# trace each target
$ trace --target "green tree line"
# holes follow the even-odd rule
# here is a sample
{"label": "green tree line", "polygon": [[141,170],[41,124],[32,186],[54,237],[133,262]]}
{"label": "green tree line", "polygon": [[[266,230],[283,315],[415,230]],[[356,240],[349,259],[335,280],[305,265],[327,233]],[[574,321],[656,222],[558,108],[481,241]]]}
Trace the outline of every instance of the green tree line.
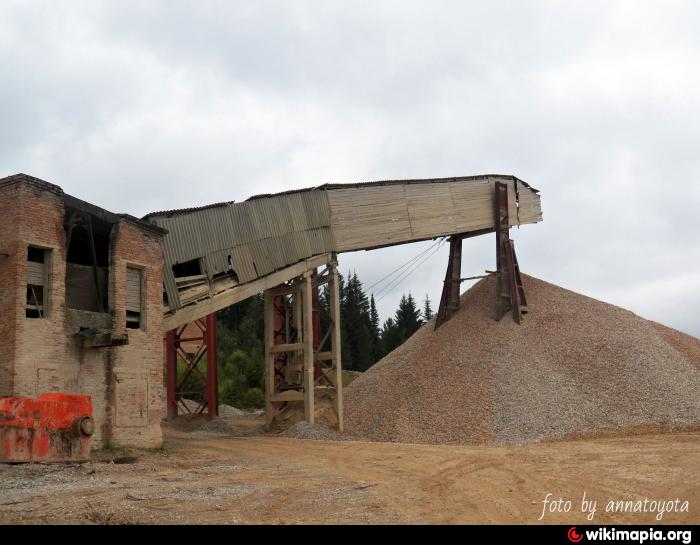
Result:
{"label": "green tree line", "polygon": [[[403,294],[394,315],[381,323],[373,294],[368,297],[358,276],[355,272],[340,277],[341,347],[343,368],[347,370],[365,371],[387,354],[399,346],[433,316],[431,302],[427,294],[420,309],[411,293]],[[219,392],[220,402],[242,408],[258,408],[264,405],[264,324],[262,295],[257,295],[218,312],[217,317]],[[327,308],[329,297],[328,287],[324,286],[319,295],[322,308]],[[321,330],[327,330],[329,318],[326,313],[321,312]]]}

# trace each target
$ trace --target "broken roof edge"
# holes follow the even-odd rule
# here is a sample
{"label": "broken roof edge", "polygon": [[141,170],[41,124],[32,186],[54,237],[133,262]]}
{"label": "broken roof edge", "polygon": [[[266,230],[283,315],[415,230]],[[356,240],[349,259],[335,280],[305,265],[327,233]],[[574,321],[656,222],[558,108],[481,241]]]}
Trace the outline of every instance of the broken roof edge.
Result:
{"label": "broken roof edge", "polygon": [[333,190],[337,189],[392,185],[409,184],[447,183],[451,182],[485,180],[492,178],[499,178],[519,182],[536,193],[540,191],[529,184],[513,175],[495,174],[483,174],[481,175],[459,176],[436,178],[420,178],[404,179],[384,180],[361,182],[327,183],[317,186],[290,190],[274,193],[260,194],[249,197],[247,201],[276,196],[305,192],[316,190]]}
{"label": "broken roof edge", "polygon": [[141,220],[147,221],[153,217],[171,217],[176,215],[194,212],[214,208],[227,206],[236,203],[236,201],[225,201],[223,202],[211,203],[209,204],[193,207],[166,210],[150,212],[142,217]]}
{"label": "broken roof edge", "polygon": [[0,187],[21,183],[33,186],[44,191],[48,191],[59,195],[63,195],[65,194],[61,187],[36,177],[23,173],[19,173],[10,175],[0,179]]}
{"label": "broken roof edge", "polygon": [[165,229],[126,213],[115,213],[97,205],[88,202],[66,193],[61,187],[36,177],[23,173],[18,173],[0,179],[0,188],[11,185],[20,183],[32,186],[40,190],[50,192],[62,198],[64,207],[72,208],[76,208],[101,218],[111,223],[117,223],[121,220],[132,224],[140,229],[163,236],[169,232]]}

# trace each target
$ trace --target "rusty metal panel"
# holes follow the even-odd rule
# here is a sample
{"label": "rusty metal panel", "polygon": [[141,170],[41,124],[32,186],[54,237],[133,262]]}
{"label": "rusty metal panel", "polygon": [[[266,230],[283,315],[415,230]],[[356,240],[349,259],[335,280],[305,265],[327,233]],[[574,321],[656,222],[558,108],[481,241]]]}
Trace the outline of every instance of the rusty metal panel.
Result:
{"label": "rusty metal panel", "polygon": [[82,462],[90,459],[90,441],[95,429],[91,400],[89,396],[76,395],[60,393],[45,393],[36,398],[9,397],[0,399],[0,462]]}

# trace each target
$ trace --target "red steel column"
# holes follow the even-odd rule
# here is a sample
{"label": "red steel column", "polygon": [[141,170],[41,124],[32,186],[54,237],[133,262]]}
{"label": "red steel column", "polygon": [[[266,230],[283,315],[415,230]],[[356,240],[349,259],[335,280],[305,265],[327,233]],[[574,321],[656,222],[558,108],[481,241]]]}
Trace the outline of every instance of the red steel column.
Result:
{"label": "red steel column", "polygon": [[167,406],[167,420],[173,420],[177,415],[176,385],[177,381],[177,363],[176,340],[176,330],[171,330],[166,333],[166,352]]}
{"label": "red steel column", "polygon": [[206,332],[207,378],[207,419],[212,420],[214,416],[218,416],[218,385],[217,352],[216,317],[216,311],[206,316]]}
{"label": "red steel column", "polygon": [[[273,333],[273,344],[284,344],[288,342],[286,330],[286,304],[284,296],[273,296],[273,319],[272,323]],[[273,394],[277,392],[278,379],[277,372],[284,370],[287,360],[287,353],[277,353],[274,359],[274,367],[275,373],[272,378]],[[274,402],[273,404],[277,410],[283,406],[286,402]]]}

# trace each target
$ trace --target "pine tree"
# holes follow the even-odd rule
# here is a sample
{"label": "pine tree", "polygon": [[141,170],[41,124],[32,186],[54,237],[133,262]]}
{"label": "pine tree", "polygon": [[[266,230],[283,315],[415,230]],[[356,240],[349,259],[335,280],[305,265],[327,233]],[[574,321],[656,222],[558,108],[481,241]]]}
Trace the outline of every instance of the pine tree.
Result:
{"label": "pine tree", "polygon": [[345,368],[363,371],[369,368],[372,363],[372,351],[370,313],[369,303],[357,274],[348,275],[348,281],[344,290],[344,302],[341,319],[345,321],[345,341],[342,345],[344,363],[350,356],[350,365],[344,364]]}
{"label": "pine tree", "polygon": [[430,321],[432,318],[434,314],[431,305],[431,301],[427,293],[424,300],[423,314],[423,318],[425,322]]}
{"label": "pine tree", "polygon": [[384,322],[381,334],[381,340],[382,350],[384,355],[388,354],[400,345],[402,341],[400,337],[399,331],[393,319],[389,318]]}
{"label": "pine tree", "polygon": [[371,358],[371,363],[372,365],[384,356],[381,344],[381,339],[380,337],[381,333],[379,325],[379,318],[373,293],[370,298],[370,334],[372,347]]}
{"label": "pine tree", "polygon": [[415,300],[409,292],[408,296],[403,295],[400,301],[395,317],[395,322],[399,332],[399,337],[402,343],[418,330],[422,324],[420,313],[416,305]]}

